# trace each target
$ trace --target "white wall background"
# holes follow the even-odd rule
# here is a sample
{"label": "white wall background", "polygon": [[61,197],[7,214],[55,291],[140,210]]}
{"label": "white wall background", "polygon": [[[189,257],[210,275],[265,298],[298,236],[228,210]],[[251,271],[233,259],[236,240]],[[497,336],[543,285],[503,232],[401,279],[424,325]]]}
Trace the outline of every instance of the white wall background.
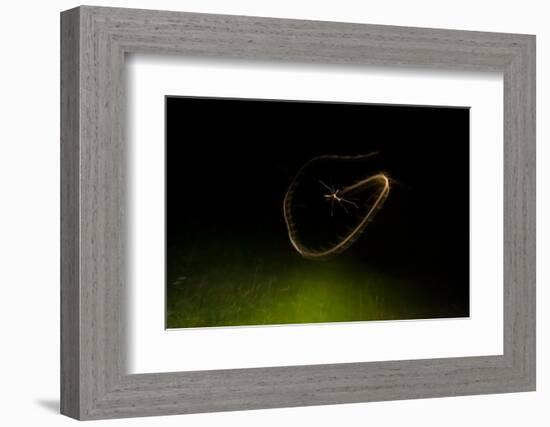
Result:
{"label": "white wall background", "polygon": [[[59,11],[79,5],[73,1],[55,0],[46,2],[33,1],[3,2],[1,23],[2,59],[0,71],[0,285],[1,365],[3,369],[0,378],[0,424],[8,426],[30,425],[53,426],[71,424],[72,420],[58,415],[59,303]],[[343,0],[322,2],[313,0],[148,0],[134,1],[113,0],[94,2],[99,5],[310,19],[537,34],[538,76],[538,185],[538,391],[534,393],[448,398],[240,412],[107,421],[108,425],[133,426],[159,425],[216,426],[342,425],[351,426],[379,425],[392,426],[463,426],[467,423],[506,426],[545,426],[550,424],[550,371],[547,363],[550,341],[547,325],[550,319],[549,291],[544,285],[550,280],[549,257],[550,229],[543,219],[550,214],[550,173],[543,168],[550,163],[550,149],[543,143],[549,138],[550,126],[544,119],[550,115],[550,94],[546,76],[550,75],[550,29],[546,2],[540,0],[502,1],[457,0],[450,2],[423,0],[388,0],[377,2]]]}

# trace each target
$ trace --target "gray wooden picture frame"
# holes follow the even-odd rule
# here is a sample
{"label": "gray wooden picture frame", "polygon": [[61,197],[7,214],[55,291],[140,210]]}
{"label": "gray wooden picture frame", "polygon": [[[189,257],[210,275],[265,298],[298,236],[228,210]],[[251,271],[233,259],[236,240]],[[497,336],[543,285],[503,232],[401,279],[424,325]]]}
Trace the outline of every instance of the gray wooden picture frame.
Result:
{"label": "gray wooden picture frame", "polygon": [[[236,410],[525,391],[535,390],[535,36],[525,35],[262,18],[83,6],[61,13],[61,413],[80,420]],[[124,96],[124,54],[137,52],[178,54],[196,57],[236,58],[333,64],[407,66],[459,70],[490,70],[504,73],[504,328],[503,355],[433,359],[128,375],[125,368],[125,276],[126,272]]]}

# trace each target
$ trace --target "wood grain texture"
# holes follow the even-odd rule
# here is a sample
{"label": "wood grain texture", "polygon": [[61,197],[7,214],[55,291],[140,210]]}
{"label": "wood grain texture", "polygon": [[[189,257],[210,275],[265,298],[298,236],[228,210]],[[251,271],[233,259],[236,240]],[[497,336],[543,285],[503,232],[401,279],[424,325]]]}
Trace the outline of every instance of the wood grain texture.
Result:
{"label": "wood grain texture", "polygon": [[[535,390],[535,37],[528,35],[460,31],[156,11],[90,7],[85,6],[62,13],[62,91],[61,98],[62,140],[62,367],[61,389],[62,413],[78,419],[93,419],[296,406]],[[198,57],[229,58],[300,63],[341,64],[351,67],[367,64],[446,69],[502,71],[504,75],[504,260],[504,355],[494,356],[362,363],[128,375],[125,368],[125,316],[127,236],[125,218],[126,201],[124,55],[128,53],[168,53]]]}
{"label": "wood grain texture", "polygon": [[79,308],[80,291],[79,284],[79,192],[79,98],[80,94],[79,79],[79,10],[65,12],[61,21],[61,109],[60,113],[61,121],[60,133],[61,137],[60,161],[62,166],[61,173],[61,297],[61,337],[60,341],[61,367],[60,372],[61,400],[61,412],[73,417],[78,417],[80,413],[80,383],[79,379],[80,365],[79,324],[80,315]]}

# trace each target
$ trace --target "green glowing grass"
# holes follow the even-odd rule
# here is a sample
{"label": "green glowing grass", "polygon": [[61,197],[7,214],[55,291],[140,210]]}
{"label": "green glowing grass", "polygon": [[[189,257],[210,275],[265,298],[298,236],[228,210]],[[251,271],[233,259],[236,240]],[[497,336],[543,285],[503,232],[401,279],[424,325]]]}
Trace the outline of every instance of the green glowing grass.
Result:
{"label": "green glowing grass", "polygon": [[287,256],[270,256],[268,260],[226,252],[223,257],[214,253],[197,257],[175,257],[168,270],[167,303],[167,328],[226,326],[340,322],[465,316],[464,308],[445,304],[430,290],[419,291],[418,283],[361,266],[346,263],[337,259],[326,262],[307,261],[294,256],[289,263]]}

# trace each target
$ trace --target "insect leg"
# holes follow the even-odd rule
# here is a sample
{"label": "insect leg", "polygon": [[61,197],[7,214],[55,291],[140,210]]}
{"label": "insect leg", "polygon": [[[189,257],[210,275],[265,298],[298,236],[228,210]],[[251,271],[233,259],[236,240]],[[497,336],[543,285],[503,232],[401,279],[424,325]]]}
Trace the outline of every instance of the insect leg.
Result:
{"label": "insect leg", "polygon": [[333,192],[332,188],[325,184],[323,181],[319,180],[320,184],[323,186],[332,193],[333,193]]}
{"label": "insect leg", "polygon": [[358,208],[358,205],[355,203],[353,201],[342,198],[341,197],[341,201],[344,202],[345,202],[352,205],[356,208]]}
{"label": "insect leg", "polygon": [[[340,206],[342,207],[346,214],[347,214],[349,213],[345,206],[340,202]],[[342,198],[341,200],[343,200]]]}

